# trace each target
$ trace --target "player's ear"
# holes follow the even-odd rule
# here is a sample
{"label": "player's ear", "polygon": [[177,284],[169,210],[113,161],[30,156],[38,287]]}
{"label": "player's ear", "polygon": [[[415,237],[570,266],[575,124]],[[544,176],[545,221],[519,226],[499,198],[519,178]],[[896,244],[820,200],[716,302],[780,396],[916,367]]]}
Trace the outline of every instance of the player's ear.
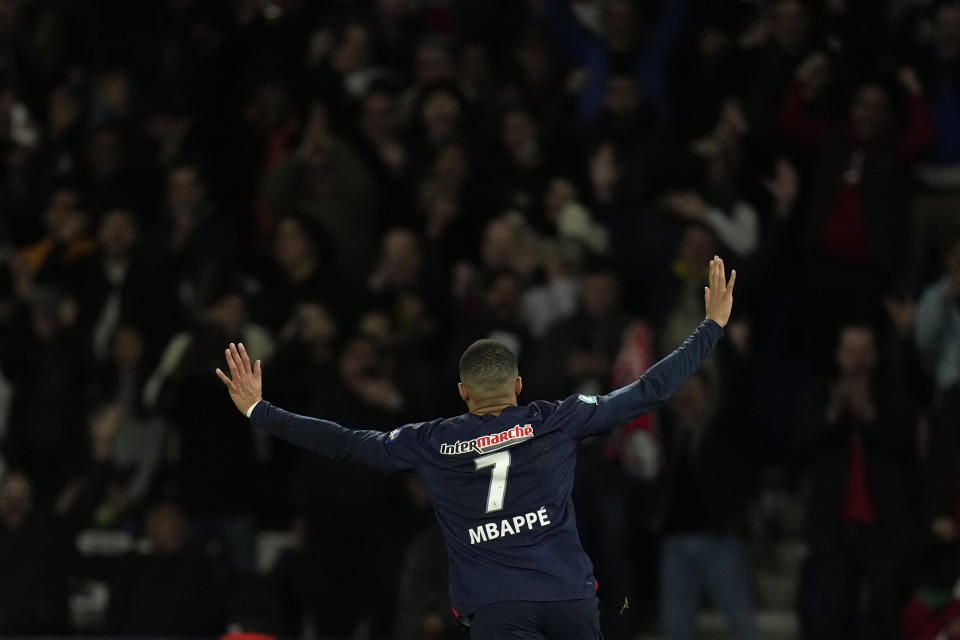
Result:
{"label": "player's ear", "polygon": [[522,377],[518,376],[516,379],[515,384],[515,396],[519,396],[522,390]]}
{"label": "player's ear", "polygon": [[458,388],[459,394],[463,402],[467,402],[469,398],[469,394],[465,386],[462,382],[458,382]]}

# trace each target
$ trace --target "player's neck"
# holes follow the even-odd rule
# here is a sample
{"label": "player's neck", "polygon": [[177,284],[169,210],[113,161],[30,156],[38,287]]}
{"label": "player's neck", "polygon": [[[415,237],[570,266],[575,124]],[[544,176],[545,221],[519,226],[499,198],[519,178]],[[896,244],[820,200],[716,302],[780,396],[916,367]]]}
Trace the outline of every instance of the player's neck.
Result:
{"label": "player's neck", "polygon": [[485,415],[490,414],[498,416],[507,408],[511,406],[517,406],[517,401],[515,397],[512,398],[504,396],[497,398],[485,399],[477,402],[476,404],[472,403],[468,407],[471,414],[478,415]]}

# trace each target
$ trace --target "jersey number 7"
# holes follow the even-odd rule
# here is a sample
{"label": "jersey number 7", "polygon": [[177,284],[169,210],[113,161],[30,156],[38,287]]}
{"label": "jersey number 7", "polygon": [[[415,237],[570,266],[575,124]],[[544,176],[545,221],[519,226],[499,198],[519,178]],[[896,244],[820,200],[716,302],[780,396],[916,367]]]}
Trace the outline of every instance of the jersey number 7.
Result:
{"label": "jersey number 7", "polygon": [[486,506],[487,513],[503,509],[504,498],[507,482],[507,478],[511,459],[509,451],[503,451],[475,458],[476,470],[492,467],[491,477]]}

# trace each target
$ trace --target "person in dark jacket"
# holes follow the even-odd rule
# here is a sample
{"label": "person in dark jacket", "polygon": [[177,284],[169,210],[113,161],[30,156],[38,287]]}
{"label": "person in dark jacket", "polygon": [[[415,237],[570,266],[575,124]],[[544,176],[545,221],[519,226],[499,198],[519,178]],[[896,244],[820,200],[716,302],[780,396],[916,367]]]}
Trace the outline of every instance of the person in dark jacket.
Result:
{"label": "person in dark jacket", "polygon": [[113,583],[110,615],[112,628],[118,633],[134,636],[210,636],[218,630],[222,606],[220,590],[215,583],[215,574],[208,559],[190,553],[187,543],[189,523],[184,513],[174,504],[159,504],[149,511],[145,520],[145,533],[153,548],[152,554],[128,556],[120,565]]}
{"label": "person in dark jacket", "polygon": [[[219,348],[215,345],[226,336],[243,335],[248,344],[266,358],[272,355],[274,341],[267,331],[249,320],[245,292],[240,284],[231,281],[224,283],[209,301],[203,322],[175,335],[167,345],[154,372],[144,385],[143,398],[148,411],[158,410],[169,426],[179,434],[178,454],[172,477],[180,504],[190,518],[196,543],[205,543],[212,539],[219,539],[226,554],[237,570],[248,573],[253,571],[255,524],[249,497],[255,489],[259,466],[252,432],[219,404],[198,410],[209,393],[209,384],[201,377]],[[229,435],[229,443],[219,442]]]}
{"label": "person in dark jacket", "polygon": [[77,531],[88,522],[95,507],[102,498],[109,474],[108,460],[117,431],[116,426],[91,421],[89,428],[89,466],[61,487],[51,505],[39,501],[33,479],[21,470],[9,470],[0,482],[0,576],[0,636],[7,637],[45,633],[60,634],[68,632],[67,581],[76,558],[74,541]]}
{"label": "person in dark jacket", "polygon": [[[806,613],[810,631],[822,638],[897,638],[898,622],[906,585],[904,576],[916,531],[914,438],[915,412],[896,387],[886,384],[879,363],[876,330],[869,326],[849,322],[840,329],[835,355],[836,373],[827,385],[813,390],[802,407],[797,437],[799,451],[806,461],[808,492],[806,529],[811,552],[808,577],[816,582],[809,590],[823,598]],[[870,596],[862,607],[861,594],[865,592]]]}
{"label": "person in dark jacket", "polygon": [[621,284],[617,274],[607,263],[600,261],[587,268],[580,289],[580,309],[573,315],[557,322],[549,328],[540,345],[532,364],[534,373],[531,377],[540,387],[535,392],[546,397],[561,397],[570,393],[594,393],[605,384],[624,330],[630,322],[630,316],[623,308],[621,302]]}
{"label": "person in dark jacket", "polygon": [[[741,532],[747,504],[752,489],[756,436],[745,408],[748,377],[741,375],[723,376],[724,384],[713,383],[709,376],[701,372],[689,380],[666,407],[663,423],[664,471],[662,481],[664,539],[660,557],[660,610],[662,631],[668,640],[694,639],[696,614],[703,591],[727,618],[733,639],[758,639],[747,564]],[[732,370],[742,370],[743,364],[731,348],[717,352]]]}
{"label": "person in dark jacket", "polygon": [[66,630],[66,594],[64,586],[63,553],[64,545],[54,543],[55,531],[39,517],[34,506],[34,489],[29,477],[14,470],[6,475],[0,487],[0,567],[4,576],[0,583],[0,634],[62,632]]}

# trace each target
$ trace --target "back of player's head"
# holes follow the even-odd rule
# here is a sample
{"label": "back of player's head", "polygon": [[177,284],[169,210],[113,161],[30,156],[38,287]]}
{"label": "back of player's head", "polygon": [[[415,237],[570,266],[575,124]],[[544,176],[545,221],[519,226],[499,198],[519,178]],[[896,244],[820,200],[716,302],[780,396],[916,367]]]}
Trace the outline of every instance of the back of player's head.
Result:
{"label": "back of player's head", "polygon": [[465,350],[460,359],[459,368],[461,382],[466,386],[479,391],[493,391],[501,389],[513,382],[517,377],[518,371],[516,358],[512,351],[503,344],[497,341],[489,339],[482,339],[473,343]]}

